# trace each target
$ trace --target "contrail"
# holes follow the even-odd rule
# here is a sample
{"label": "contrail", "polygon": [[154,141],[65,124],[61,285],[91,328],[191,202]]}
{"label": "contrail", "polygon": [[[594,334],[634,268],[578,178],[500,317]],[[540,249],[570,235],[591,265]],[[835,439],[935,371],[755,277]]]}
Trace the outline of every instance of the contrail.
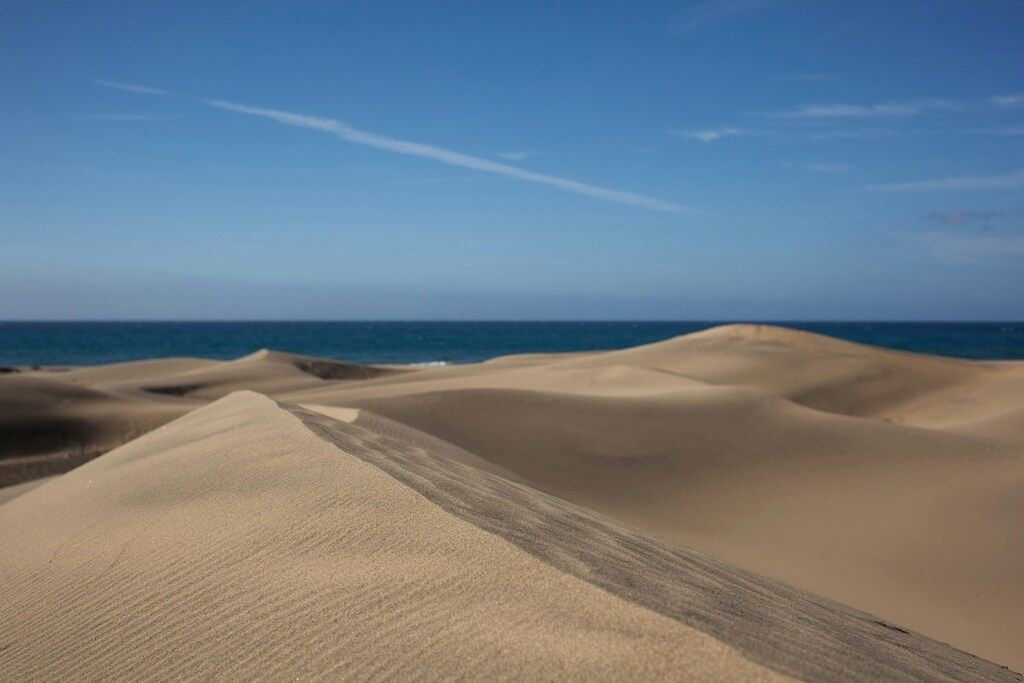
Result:
{"label": "contrail", "polygon": [[1024,168],[1015,172],[1003,175],[945,178],[908,182],[869,185],[865,189],[883,191],[943,191],[966,190],[1011,190],[1024,188]]}
{"label": "contrail", "polygon": [[169,91],[138,85],[114,81],[102,80],[94,80],[93,83],[100,86],[133,92],[143,94],[177,97],[184,97],[175,93]]}
{"label": "contrail", "polygon": [[183,98],[201,102],[218,109],[269,119],[285,125],[330,133],[348,142],[402,154],[430,159],[446,164],[541,184],[565,191],[618,203],[678,214],[691,213],[692,209],[678,204],[631,192],[610,189],[555,176],[529,171],[510,165],[426,144],[396,139],[357,129],[337,119],[302,114],[280,110],[260,108],[224,100],[189,97],[164,90],[114,81],[93,81],[97,85],[138,93]]}

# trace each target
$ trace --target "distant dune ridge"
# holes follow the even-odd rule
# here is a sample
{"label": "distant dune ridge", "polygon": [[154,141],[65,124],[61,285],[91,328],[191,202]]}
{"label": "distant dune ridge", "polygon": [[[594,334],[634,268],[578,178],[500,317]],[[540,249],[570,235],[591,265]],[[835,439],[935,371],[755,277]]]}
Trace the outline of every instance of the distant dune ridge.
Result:
{"label": "distant dune ridge", "polygon": [[57,371],[26,371],[0,376],[0,485],[0,616],[0,670],[5,678],[188,676],[581,677],[1021,680],[1024,654],[1024,362],[976,362],[901,353],[772,326],[731,325],[621,351],[513,356],[459,367],[362,366],[263,350],[236,360],[163,359]]}

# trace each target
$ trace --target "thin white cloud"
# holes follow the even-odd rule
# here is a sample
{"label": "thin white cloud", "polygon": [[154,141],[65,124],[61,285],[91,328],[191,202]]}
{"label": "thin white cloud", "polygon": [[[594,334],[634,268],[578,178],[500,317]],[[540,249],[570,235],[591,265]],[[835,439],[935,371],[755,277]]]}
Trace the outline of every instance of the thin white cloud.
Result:
{"label": "thin white cloud", "polygon": [[832,74],[824,73],[804,72],[802,73],[790,73],[778,74],[775,78],[780,81],[797,82],[819,82],[833,80],[837,77]]}
{"label": "thin white cloud", "polygon": [[495,156],[508,160],[517,161],[521,161],[538,154],[538,152],[531,150],[511,150],[509,151],[496,152]]}
{"label": "thin white cloud", "polygon": [[724,138],[745,134],[742,129],[728,127],[724,128],[695,130],[683,130],[671,131],[673,135],[688,139],[695,140],[707,143],[717,141]]}
{"label": "thin white cloud", "polygon": [[785,111],[769,112],[770,116],[799,119],[879,118],[912,116],[931,110],[947,110],[959,108],[958,104],[949,100],[937,99],[929,99],[911,102],[892,102],[867,105],[843,103],[824,103],[803,105]]}
{"label": "thin white cloud", "polygon": [[802,105],[783,111],[768,112],[767,116],[796,119],[828,119],[902,117],[913,116],[938,111],[978,111],[991,107],[1007,108],[1024,107],[1024,94],[1015,94],[1002,96],[993,96],[984,101],[956,101],[940,98],[929,98],[911,101],[876,103],[872,104],[832,103],[818,103]]}
{"label": "thin white cloud", "polygon": [[885,191],[929,191],[946,190],[950,191],[967,190],[1007,190],[1024,188],[1024,169],[1007,174],[999,175],[946,178],[907,182],[880,184],[867,186],[867,189]]}
{"label": "thin white cloud", "polygon": [[997,135],[1010,136],[1020,136],[1024,135],[1024,126],[1019,126],[1017,127],[1007,127],[992,129],[990,132]]}
{"label": "thin white cloud", "polygon": [[[847,139],[867,139],[889,137],[902,133],[918,134],[943,133],[949,130],[930,130],[924,127],[908,128],[901,123],[926,114],[947,113],[979,113],[997,107],[1005,108],[1024,106],[1024,95],[1009,95],[988,98],[982,101],[956,101],[939,98],[924,98],[917,100],[862,104],[838,102],[805,104],[782,110],[755,112],[746,114],[760,117],[762,122],[754,129],[727,126],[715,128],[670,131],[676,136],[704,142],[714,142],[730,136],[744,135],[789,140],[825,141]],[[1024,128],[1016,125],[993,128],[966,130],[970,132],[1009,136],[1024,134]],[[803,76],[809,80],[816,77],[812,74]],[[879,127],[878,123],[884,123],[886,127]]]}
{"label": "thin white cloud", "polygon": [[848,102],[829,102],[809,104],[802,104],[794,108],[777,112],[767,112],[765,116],[783,119],[867,119],[894,118],[916,116],[930,112],[950,112],[978,110],[978,102],[960,102],[938,97],[899,102],[881,102],[874,104],[852,104]]}
{"label": "thin white cloud", "polygon": [[852,170],[853,166],[845,163],[808,163],[803,166],[806,170],[816,173],[840,173]]}
{"label": "thin white cloud", "polygon": [[868,140],[894,136],[899,132],[891,128],[882,128],[874,127],[872,128],[819,130],[797,133],[797,138],[813,141],[848,140]]}
{"label": "thin white cloud", "polygon": [[394,185],[407,185],[411,186],[424,185],[472,184],[488,181],[478,176],[470,178],[440,178],[436,177],[414,178],[400,178],[387,181],[387,184]]}
{"label": "thin white cloud", "polygon": [[820,104],[805,105],[786,112],[780,112],[780,116],[795,118],[841,118],[884,117],[912,115],[918,113],[918,109],[910,105],[902,104],[895,104],[855,105],[838,103]]}
{"label": "thin white cloud", "polygon": [[997,212],[986,210],[981,211],[965,209],[953,209],[946,211],[937,211],[926,214],[923,218],[926,220],[949,226],[960,226],[978,223],[986,223],[993,218],[998,215]]}
{"label": "thin white cloud", "polygon": [[973,264],[989,258],[1024,255],[1024,236],[970,235],[954,234],[943,232],[930,232],[919,235],[919,239],[923,241],[936,259],[950,263],[965,264]]}
{"label": "thin white cloud", "polygon": [[155,95],[175,97],[181,97],[177,94],[169,91],[123,82],[104,80],[94,80],[93,83],[101,86],[135,93]]}
{"label": "thin white cloud", "polygon": [[681,13],[678,26],[678,31],[684,33],[691,33],[734,18],[747,13],[779,4],[784,0],[710,0],[687,8]]}
{"label": "thin white cloud", "polygon": [[163,119],[164,117],[147,114],[83,114],[72,117],[81,120],[120,122],[129,122],[152,121]]}
{"label": "thin white cloud", "polygon": [[1007,108],[1024,106],[1024,94],[1014,94],[1016,95],[996,96],[990,97],[989,102],[998,107],[1003,107]]}
{"label": "thin white cloud", "polygon": [[[329,133],[347,142],[410,156],[425,158],[445,164],[513,178],[544,185],[567,192],[632,206],[678,214],[691,213],[692,209],[679,204],[636,193],[601,187],[561,177],[528,171],[509,165],[427,144],[397,139],[355,128],[337,119],[253,106],[217,99],[189,98],[226,111],[268,119],[284,125]],[[147,94],[177,96],[173,93],[148,87],[109,81],[95,81],[98,85]]]}
{"label": "thin white cloud", "polygon": [[678,204],[635,193],[600,187],[564,178],[528,171],[508,165],[426,144],[396,139],[354,128],[336,119],[299,114],[285,111],[254,107],[222,100],[208,100],[209,105],[225,110],[269,119],[286,125],[317,130],[330,133],[348,142],[402,154],[430,159],[446,164],[496,174],[545,185],[569,192],[614,202],[674,213],[688,213],[690,209]]}
{"label": "thin white cloud", "polygon": [[965,130],[965,132],[976,134],[1003,136],[1015,137],[1024,135],[1024,126],[1008,126],[1006,127],[978,128]]}

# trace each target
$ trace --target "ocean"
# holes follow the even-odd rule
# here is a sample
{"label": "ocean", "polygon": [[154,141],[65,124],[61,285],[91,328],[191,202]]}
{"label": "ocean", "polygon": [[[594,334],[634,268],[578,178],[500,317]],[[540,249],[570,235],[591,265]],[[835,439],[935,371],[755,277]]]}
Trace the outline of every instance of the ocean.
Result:
{"label": "ocean", "polygon": [[[264,347],[306,355],[364,363],[465,363],[513,353],[558,352],[626,348],[708,328],[719,323],[695,321],[609,322],[355,322],[266,322],[0,322],[0,365],[84,365],[173,356],[193,356],[223,359],[235,358]],[[891,322],[771,322],[858,342],[914,352],[978,359],[1024,359],[1024,322],[921,323]]]}

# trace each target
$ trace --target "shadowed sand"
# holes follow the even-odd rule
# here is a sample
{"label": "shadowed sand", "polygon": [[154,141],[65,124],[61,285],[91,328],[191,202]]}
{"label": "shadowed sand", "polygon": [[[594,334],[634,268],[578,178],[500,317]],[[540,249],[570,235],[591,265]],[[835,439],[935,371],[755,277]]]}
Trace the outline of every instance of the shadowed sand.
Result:
{"label": "shadowed sand", "polygon": [[[600,353],[506,357],[479,364],[433,368],[363,367],[264,351],[230,362],[178,359],[0,376],[0,475],[6,483],[58,472],[242,387],[306,408],[287,413],[356,460],[371,463],[447,510],[448,516],[496,534],[533,562],[691,631],[749,665],[802,678],[936,676],[944,665],[953,678],[998,677],[1003,669],[971,669],[955,657],[943,659],[919,642],[908,660],[902,638],[920,638],[877,623],[896,624],[1020,671],[1024,632],[1024,413],[1024,363],[962,361],[881,350],[782,328],[738,324],[632,349]],[[194,463],[174,465],[173,453],[193,450],[179,430],[145,460],[163,462],[161,476],[141,487],[129,479],[116,490],[147,508],[164,499],[173,507],[181,502],[170,483],[184,476],[207,492],[196,515],[219,514],[275,493],[234,489],[229,477],[203,483]],[[37,501],[22,523],[42,517],[70,478],[161,438],[159,428],[106,457],[20,494],[0,507],[1,532],[24,531],[7,517]],[[744,595],[712,580],[723,566],[734,576],[753,576],[675,545],[688,547],[878,616],[875,620],[760,577],[739,582],[758,597],[704,607],[680,575],[703,576],[706,595]],[[516,508],[496,510],[492,499],[499,484],[526,496]],[[67,513],[54,518],[47,534],[73,533]],[[276,428],[253,426],[271,446]],[[173,424],[204,419],[200,410]],[[219,438],[242,438],[226,425]],[[291,493],[320,484],[294,482]],[[786,623],[815,626],[788,631]]]}

